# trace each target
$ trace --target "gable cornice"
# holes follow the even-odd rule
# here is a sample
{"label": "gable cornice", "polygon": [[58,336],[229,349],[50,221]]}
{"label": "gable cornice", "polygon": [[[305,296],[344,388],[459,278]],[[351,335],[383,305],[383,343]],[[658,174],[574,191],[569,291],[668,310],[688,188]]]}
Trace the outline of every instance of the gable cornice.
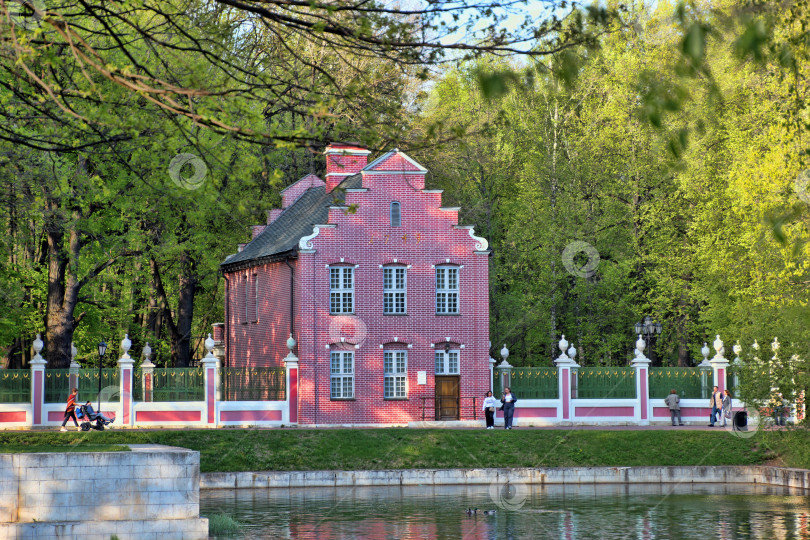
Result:
{"label": "gable cornice", "polygon": [[305,236],[300,239],[298,244],[300,252],[310,253],[314,251],[314,246],[311,241],[320,234],[320,230],[326,228],[334,228],[337,226],[334,224],[322,224],[320,225],[315,225],[313,228],[313,233]]}
{"label": "gable cornice", "polygon": [[488,240],[482,237],[476,236],[473,225],[455,225],[454,228],[459,229],[467,229],[470,237],[476,242],[475,247],[476,251],[486,251],[488,248]]}

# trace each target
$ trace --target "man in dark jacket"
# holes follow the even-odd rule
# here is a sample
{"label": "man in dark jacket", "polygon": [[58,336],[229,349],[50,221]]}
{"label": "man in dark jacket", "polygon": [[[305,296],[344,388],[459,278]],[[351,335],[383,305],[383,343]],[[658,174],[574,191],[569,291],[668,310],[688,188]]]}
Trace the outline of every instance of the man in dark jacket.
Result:
{"label": "man in dark jacket", "polygon": [[717,386],[714,386],[712,392],[710,404],[712,408],[709,427],[714,427],[716,420],[721,413],[722,415],[723,399],[723,394],[719,391]]}

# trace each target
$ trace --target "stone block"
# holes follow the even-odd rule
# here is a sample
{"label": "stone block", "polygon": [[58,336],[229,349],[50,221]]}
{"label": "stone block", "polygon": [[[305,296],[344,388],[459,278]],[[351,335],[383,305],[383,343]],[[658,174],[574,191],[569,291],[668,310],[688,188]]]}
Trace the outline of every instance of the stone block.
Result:
{"label": "stone block", "polygon": [[[204,489],[233,489],[237,487],[236,482],[236,477],[231,473],[206,473],[201,476],[200,486]],[[273,482],[268,482],[269,487],[288,487],[288,483],[284,484],[283,482],[279,485],[271,485]]]}

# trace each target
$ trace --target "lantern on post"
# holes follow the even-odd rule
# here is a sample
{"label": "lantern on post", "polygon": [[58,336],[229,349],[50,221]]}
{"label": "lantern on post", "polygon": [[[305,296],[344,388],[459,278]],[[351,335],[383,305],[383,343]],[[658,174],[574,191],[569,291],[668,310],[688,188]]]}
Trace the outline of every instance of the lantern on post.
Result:
{"label": "lantern on post", "polygon": [[98,381],[98,407],[97,412],[101,414],[101,399],[102,379],[103,357],[105,356],[107,349],[107,345],[103,339],[98,345],[99,362]]}

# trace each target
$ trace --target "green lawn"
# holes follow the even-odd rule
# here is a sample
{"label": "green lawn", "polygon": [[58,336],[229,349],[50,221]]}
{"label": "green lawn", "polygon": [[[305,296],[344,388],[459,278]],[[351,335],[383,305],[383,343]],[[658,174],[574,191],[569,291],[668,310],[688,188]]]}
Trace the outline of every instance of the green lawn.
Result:
{"label": "green lawn", "polygon": [[506,431],[383,428],[379,429],[279,429],[269,430],[235,429],[164,431],[140,431],[0,433],[0,451],[100,451],[96,445],[118,445],[153,443],[184,447],[200,451],[202,472],[288,470],[438,468],[680,465],[713,465],[758,464],[780,457],[791,466],[810,466],[807,432],[775,433],[758,433],[750,439],[741,439],[725,431],[668,431],[518,430]]}

